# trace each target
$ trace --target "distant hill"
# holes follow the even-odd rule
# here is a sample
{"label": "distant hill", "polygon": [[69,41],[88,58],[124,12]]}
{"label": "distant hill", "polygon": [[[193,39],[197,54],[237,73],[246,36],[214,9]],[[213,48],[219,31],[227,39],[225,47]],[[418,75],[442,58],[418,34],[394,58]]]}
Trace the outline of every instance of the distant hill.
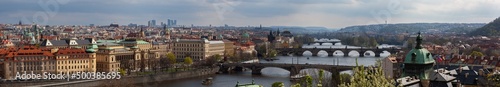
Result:
{"label": "distant hill", "polygon": [[351,26],[340,29],[338,32],[364,32],[385,33],[397,33],[412,32],[416,32],[420,31],[425,32],[446,32],[463,33],[467,33],[485,25],[485,23],[404,23],[400,24],[383,24],[367,25]]}
{"label": "distant hill", "polygon": [[474,31],[470,32],[469,35],[474,36],[500,36],[500,17],[491,22],[479,28]]}
{"label": "distant hill", "polygon": [[299,34],[313,33],[322,32],[329,32],[334,31],[333,29],[329,29],[324,27],[307,27],[291,26],[271,26],[272,30],[277,31],[275,30],[280,29],[281,33],[282,32],[286,30],[292,32],[290,33]]}

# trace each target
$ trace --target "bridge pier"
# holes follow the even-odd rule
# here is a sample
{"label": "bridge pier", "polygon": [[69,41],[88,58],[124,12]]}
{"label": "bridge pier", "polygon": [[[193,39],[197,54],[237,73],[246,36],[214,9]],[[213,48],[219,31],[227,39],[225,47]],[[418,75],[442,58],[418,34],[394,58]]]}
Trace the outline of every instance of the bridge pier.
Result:
{"label": "bridge pier", "polygon": [[375,53],[375,57],[380,57],[380,53]]}
{"label": "bridge pier", "polygon": [[359,53],[359,57],[365,57],[366,50],[359,50],[358,53]]}
{"label": "bridge pier", "polygon": [[346,49],[344,50],[340,50],[342,51],[344,55],[342,56],[346,57],[349,57],[349,53],[350,51]]}
{"label": "bridge pier", "polygon": [[380,57],[380,54],[383,53],[383,50],[376,50],[378,51],[374,51],[375,55],[375,57]]}
{"label": "bridge pier", "polygon": [[292,76],[300,74],[300,69],[298,69],[298,68],[294,66],[290,66],[288,70],[289,70],[290,74],[290,76]]}
{"label": "bridge pier", "polygon": [[327,51],[328,56],[331,57],[334,55],[335,51]]}
{"label": "bridge pier", "polygon": [[254,66],[252,68],[252,74],[255,75],[261,75],[262,73],[261,72],[262,68]]}

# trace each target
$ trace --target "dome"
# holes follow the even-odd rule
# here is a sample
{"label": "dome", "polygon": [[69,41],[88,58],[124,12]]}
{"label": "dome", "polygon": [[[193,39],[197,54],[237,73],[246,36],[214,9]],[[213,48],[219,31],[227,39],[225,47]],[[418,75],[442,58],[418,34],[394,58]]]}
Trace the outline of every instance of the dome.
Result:
{"label": "dome", "polygon": [[242,38],[250,38],[250,35],[249,34],[245,32],[245,33],[242,34]]}
{"label": "dome", "polygon": [[404,62],[404,63],[419,64],[429,64],[434,63],[434,60],[431,53],[428,50],[424,49],[412,49],[406,56]]}
{"label": "dome", "polygon": [[408,53],[405,58],[404,63],[407,64],[433,64],[435,62],[433,58],[431,53],[426,49],[421,46],[422,40],[423,40],[419,32],[418,35],[416,39],[416,44],[415,48],[414,48],[410,51]]}

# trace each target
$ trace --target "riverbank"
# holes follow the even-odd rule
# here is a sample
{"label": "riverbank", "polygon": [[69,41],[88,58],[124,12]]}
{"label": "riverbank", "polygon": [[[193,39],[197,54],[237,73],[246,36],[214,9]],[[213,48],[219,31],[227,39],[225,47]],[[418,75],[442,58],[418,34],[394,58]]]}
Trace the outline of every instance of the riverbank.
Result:
{"label": "riverbank", "polygon": [[186,71],[172,72],[158,72],[145,75],[143,75],[125,76],[124,78],[117,80],[89,80],[67,81],[62,81],[52,82],[40,83],[34,84],[36,83],[8,83],[0,84],[0,86],[5,87],[15,87],[23,86],[44,87],[79,87],[100,86],[121,87],[127,86],[127,87],[136,85],[137,84],[141,84],[148,85],[144,83],[159,82],[173,80],[203,76],[210,75],[214,74],[219,71],[219,67],[213,67],[207,68],[209,67],[205,68],[202,68],[194,69]]}

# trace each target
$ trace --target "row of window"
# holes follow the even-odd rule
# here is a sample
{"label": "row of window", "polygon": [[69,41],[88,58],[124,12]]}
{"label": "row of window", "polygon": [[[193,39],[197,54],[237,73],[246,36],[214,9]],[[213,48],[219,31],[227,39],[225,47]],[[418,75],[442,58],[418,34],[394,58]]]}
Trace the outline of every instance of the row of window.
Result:
{"label": "row of window", "polygon": [[176,44],[173,46],[178,47],[203,47],[204,44]]}
{"label": "row of window", "polygon": [[69,64],[82,63],[90,63],[88,62],[93,63],[93,61],[85,60],[69,60],[67,61],[57,61],[57,64]]}

